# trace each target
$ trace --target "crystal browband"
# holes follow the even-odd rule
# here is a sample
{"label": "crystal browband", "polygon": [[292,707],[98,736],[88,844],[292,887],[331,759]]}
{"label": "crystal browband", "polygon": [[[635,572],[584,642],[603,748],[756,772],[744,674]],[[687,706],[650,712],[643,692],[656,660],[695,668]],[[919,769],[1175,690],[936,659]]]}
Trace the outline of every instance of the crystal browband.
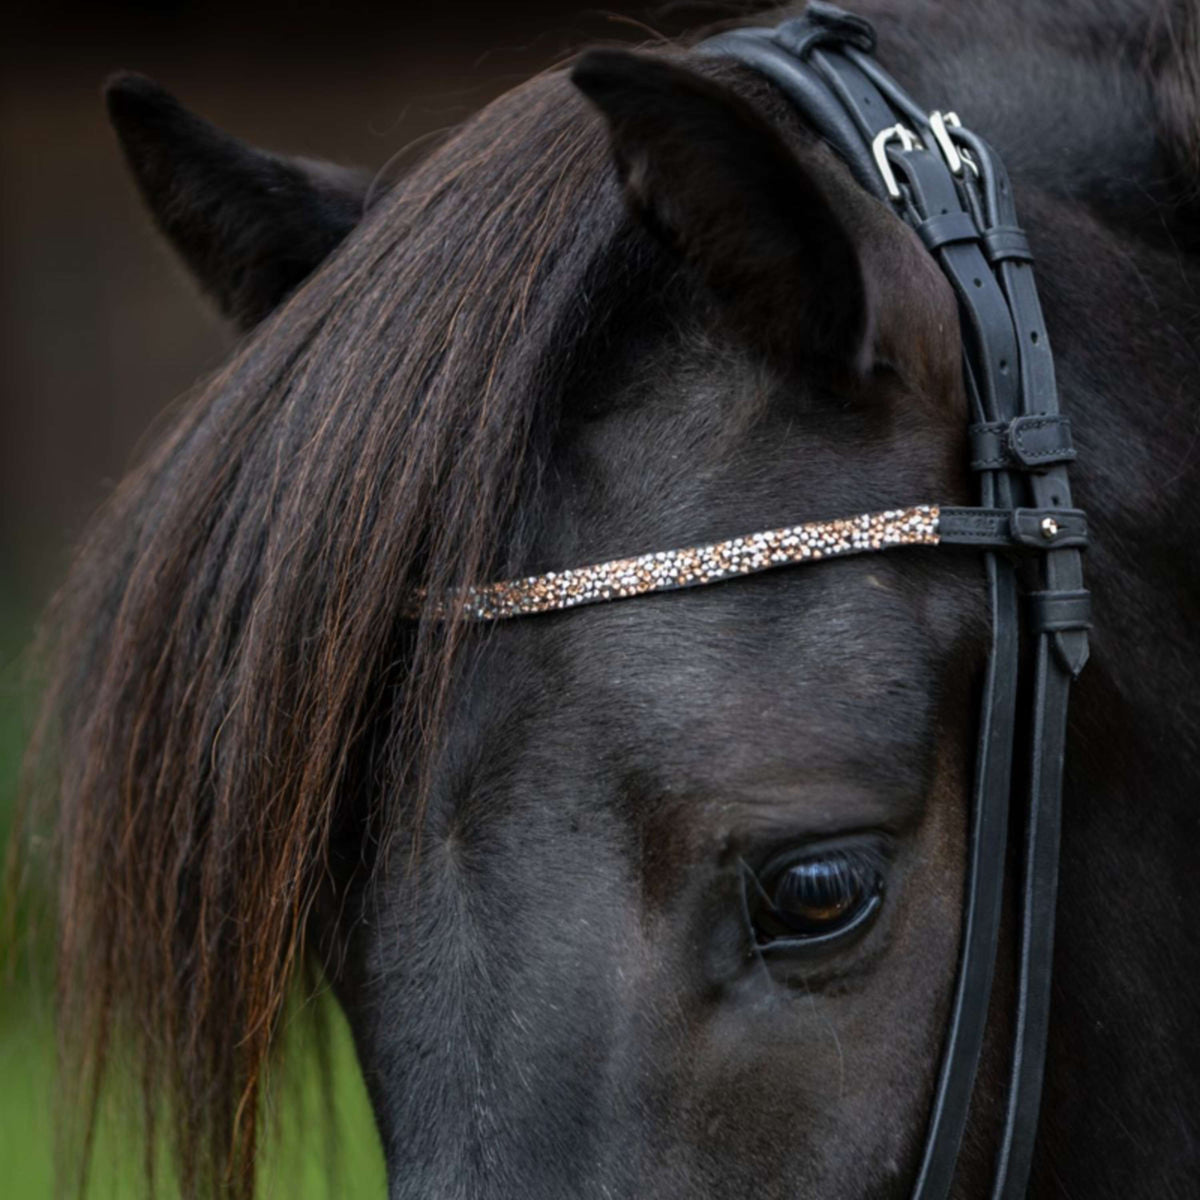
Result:
{"label": "crystal browband", "polygon": [[811,522],[681,549],[655,552],[463,590],[460,601],[467,615],[476,620],[493,620],[567,609],[578,606],[703,585],[783,566],[911,545],[936,545],[938,541],[939,507],[922,505],[831,520]]}
{"label": "crystal browband", "polygon": [[[705,585],[781,567],[909,546],[963,545],[1004,550],[1030,548],[1043,550],[1087,544],[1085,515],[1077,510],[950,508],[930,503],[790,526],[681,549],[655,552],[464,589],[424,614],[443,619],[456,610],[472,620],[489,621],[569,609],[580,606]],[[424,606],[418,598],[408,615],[419,616]]]}

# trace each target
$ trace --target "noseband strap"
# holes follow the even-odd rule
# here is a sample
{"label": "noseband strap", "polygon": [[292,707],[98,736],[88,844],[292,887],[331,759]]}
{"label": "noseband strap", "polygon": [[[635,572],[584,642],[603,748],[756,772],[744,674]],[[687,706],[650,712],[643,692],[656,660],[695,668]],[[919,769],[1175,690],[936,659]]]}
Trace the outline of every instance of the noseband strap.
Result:
{"label": "noseband strap", "polygon": [[[1019,1200],[1026,1195],[1036,1137],[1048,1029],[1064,751],[1069,687],[1087,660],[1091,605],[1082,584],[1083,514],[1072,508],[1066,467],[1075,454],[1066,417],[1060,416],[1053,361],[1036,290],[1028,242],[1018,225],[1012,189],[1001,161],[982,139],[961,126],[954,113],[926,112],[873,59],[875,36],[866,22],[824,3],[811,3],[805,15],[773,29],[738,29],[702,43],[700,53],[735,58],[770,79],[844,160],[860,183],[915,229],[956,290],[964,339],[964,374],[972,409],[971,463],[980,481],[981,510],[941,510],[941,543],[956,542],[946,517],[965,543],[1000,548],[1015,541],[1038,552],[1028,611],[1032,674],[1020,713],[1029,722],[1017,991],[1006,1117],[994,1173],[992,1200]],[[1017,572],[1008,555],[984,552],[992,619],[992,639],[982,699],[959,971],[914,1199],[942,1200],[951,1190],[984,1040],[1001,920],[1021,663]]]}

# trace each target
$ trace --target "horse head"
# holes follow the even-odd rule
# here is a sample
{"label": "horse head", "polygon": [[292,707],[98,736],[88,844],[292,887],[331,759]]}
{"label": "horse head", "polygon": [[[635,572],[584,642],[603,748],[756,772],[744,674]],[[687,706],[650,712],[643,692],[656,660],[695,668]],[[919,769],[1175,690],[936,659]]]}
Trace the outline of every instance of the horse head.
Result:
{"label": "horse head", "polygon": [[[61,649],[48,726],[58,747],[65,1016],[98,1073],[109,1037],[133,1037],[152,1092],[168,1091],[185,1186],[250,1194],[261,1083],[289,989],[307,965],[329,982],[349,1021],[385,1148],[392,1197],[905,1196],[917,1171],[959,961],[978,697],[989,656],[989,615],[979,556],[909,548],[520,619],[474,622],[443,599],[487,583],[911,503],[972,501],[960,322],[951,286],[912,229],[861,184],[768,81],[740,64],[663,46],[645,52],[596,51],[497,100],[397,181],[373,190],[359,173],[259,152],[213,129],[145,80],[116,80],[108,103],[126,154],[157,223],[245,337],[232,358],[118,492],[85,546],[57,616]],[[962,10],[879,15],[881,59],[921,95],[946,96],[1009,158],[1080,447],[1078,488],[1093,517],[1094,658],[1070,733],[1056,1003],[1034,1185],[1045,1194],[1166,1194],[1195,1170],[1195,1077],[1177,1059],[1188,1018],[1170,982],[1200,974],[1200,949],[1178,918],[1197,885],[1178,860],[1200,699],[1187,608],[1200,506],[1180,380],[1194,381],[1198,227],[1176,113],[1200,111],[1169,52],[1132,62],[1105,27],[996,13]],[[1013,988],[1007,927],[957,1193],[983,1195],[998,1140]],[[1093,103],[1070,127],[1033,120],[1064,78]],[[1021,95],[1028,61],[1043,71]]]}

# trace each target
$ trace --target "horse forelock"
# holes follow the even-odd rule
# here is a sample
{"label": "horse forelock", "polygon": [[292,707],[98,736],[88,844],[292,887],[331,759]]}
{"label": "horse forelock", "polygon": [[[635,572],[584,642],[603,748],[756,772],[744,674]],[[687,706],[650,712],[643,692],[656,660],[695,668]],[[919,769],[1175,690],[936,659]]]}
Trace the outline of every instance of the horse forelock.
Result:
{"label": "horse forelock", "polygon": [[1200,0],[1184,0],[1179,4],[1163,7],[1159,38],[1163,63],[1157,75],[1156,101],[1164,136],[1179,166],[1189,181],[1193,199],[1200,199]]}
{"label": "horse forelock", "polygon": [[[470,635],[463,623],[400,619],[409,597],[482,581],[500,566],[524,497],[535,487],[554,414],[552,402],[632,278],[628,255],[612,251],[626,222],[600,126],[561,75],[548,75],[500,99],[386,193],[342,249],[187,406],[175,427],[118,491],[88,537],[47,625],[52,674],[39,746],[54,783],[45,796],[61,871],[60,1023],[74,1092],[94,1098],[115,1041],[132,1038],[146,1093],[172,1097],[170,1133],[185,1192],[253,1193],[256,1123],[266,1067],[291,981],[311,956],[305,928],[342,833],[357,855],[405,815],[415,824],[460,651]],[[1152,85],[1165,140],[1200,181],[1200,9],[1191,2],[1173,7]]]}
{"label": "horse forelock", "polygon": [[463,628],[453,622],[400,620],[410,596],[484,577],[531,471],[546,401],[571,366],[573,344],[604,304],[605,255],[622,215],[601,132],[563,76],[537,78],[484,111],[380,200],[347,245],[187,406],[175,427],[120,488],[92,530],[46,626],[52,675],[38,747],[55,780],[43,816],[55,826],[61,883],[60,1024],[73,1092],[95,1098],[113,1045],[131,1042],[146,1095],[168,1094],[172,1148],[186,1193],[252,1194],[256,1129],[266,1064],[292,978],[310,956],[305,929],[339,828],[382,830],[399,812],[415,813]]}

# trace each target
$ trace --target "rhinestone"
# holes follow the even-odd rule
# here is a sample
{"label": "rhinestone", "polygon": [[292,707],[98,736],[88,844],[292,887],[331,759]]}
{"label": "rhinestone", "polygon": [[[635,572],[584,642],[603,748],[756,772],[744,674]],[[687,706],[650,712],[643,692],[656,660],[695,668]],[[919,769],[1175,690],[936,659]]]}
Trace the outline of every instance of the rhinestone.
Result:
{"label": "rhinestone", "polygon": [[[758,532],[706,545],[649,553],[602,563],[464,589],[435,606],[434,614],[443,617],[456,605],[470,618],[485,621],[566,609],[580,605],[710,583],[780,566],[917,544],[935,545],[939,542],[937,505],[920,505]],[[1041,524],[1042,535],[1051,540],[1058,532],[1058,524],[1048,516]],[[409,615],[420,616],[424,595],[415,595],[406,609]]]}

